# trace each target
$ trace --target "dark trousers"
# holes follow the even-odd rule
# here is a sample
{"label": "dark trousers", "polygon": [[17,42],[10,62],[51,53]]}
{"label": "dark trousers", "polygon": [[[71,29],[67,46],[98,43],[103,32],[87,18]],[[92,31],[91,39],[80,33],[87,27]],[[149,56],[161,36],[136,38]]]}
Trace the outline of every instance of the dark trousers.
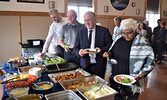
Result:
{"label": "dark trousers", "polygon": [[79,59],[72,50],[71,50],[67,52],[64,50],[64,59],[65,59],[67,63],[74,63],[78,65],[79,65]]}
{"label": "dark trousers", "polygon": [[104,74],[98,72],[100,71],[96,70],[98,69],[96,64],[89,64],[88,67],[87,65],[85,70],[90,73],[90,74],[100,76],[98,77],[104,78]]}
{"label": "dark trousers", "polygon": [[64,48],[63,48],[59,45],[57,45],[58,56],[64,58]]}
{"label": "dark trousers", "polygon": [[156,60],[160,60],[161,61],[162,60],[162,56],[164,49],[165,45],[165,41],[161,41],[154,43],[154,46],[153,46],[155,58]]}
{"label": "dark trousers", "polygon": [[111,76],[110,78],[111,86],[110,84],[111,88],[115,89],[115,90],[119,93],[115,95],[115,99],[113,100],[138,100],[139,94],[140,93],[134,93],[134,95],[131,89],[131,87],[122,85],[115,82]]}

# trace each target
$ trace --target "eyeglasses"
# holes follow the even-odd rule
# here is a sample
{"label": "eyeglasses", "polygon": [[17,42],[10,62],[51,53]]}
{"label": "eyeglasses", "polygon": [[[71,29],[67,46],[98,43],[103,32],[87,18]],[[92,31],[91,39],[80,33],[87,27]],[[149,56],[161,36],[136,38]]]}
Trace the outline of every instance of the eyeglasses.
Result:
{"label": "eyeglasses", "polygon": [[133,31],[129,32],[125,32],[127,33],[123,32],[121,33],[124,35],[128,35],[133,33]]}

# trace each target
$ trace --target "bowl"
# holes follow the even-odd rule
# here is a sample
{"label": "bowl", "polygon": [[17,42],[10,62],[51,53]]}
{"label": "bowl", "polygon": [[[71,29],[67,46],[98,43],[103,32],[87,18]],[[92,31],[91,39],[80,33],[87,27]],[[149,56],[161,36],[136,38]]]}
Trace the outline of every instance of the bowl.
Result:
{"label": "bowl", "polygon": [[19,87],[21,88],[17,88],[10,90],[12,91],[7,91],[7,92],[9,96],[9,97],[16,98],[23,96],[28,95],[29,89],[29,87]]}
{"label": "bowl", "polygon": [[43,91],[51,89],[53,87],[53,83],[48,81],[42,81],[44,82],[40,82],[36,83],[37,86],[43,88],[43,90],[39,90],[34,84],[32,87],[33,89],[39,91]]}

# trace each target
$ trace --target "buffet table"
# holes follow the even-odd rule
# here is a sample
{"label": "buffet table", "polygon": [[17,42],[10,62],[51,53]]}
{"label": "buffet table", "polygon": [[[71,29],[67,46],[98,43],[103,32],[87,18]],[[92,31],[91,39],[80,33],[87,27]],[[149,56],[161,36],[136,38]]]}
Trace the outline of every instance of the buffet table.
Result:
{"label": "buffet table", "polygon": [[[60,69],[56,70],[54,69],[58,67],[56,67],[52,65],[49,65],[45,66],[45,70],[42,71],[41,76],[41,77],[36,80],[32,81],[32,82],[36,81],[37,82],[49,81],[53,83],[53,87],[47,90],[42,91],[33,89],[34,88],[29,88],[29,90],[28,94],[43,94],[43,96],[42,100],[45,100],[51,97],[51,100],[54,98],[55,100],[55,96],[56,94],[58,99],[59,98],[58,95],[59,95],[61,99],[63,96],[63,100],[64,100],[65,97],[67,100],[72,97],[73,98],[76,98],[74,99],[72,100],[86,100],[86,96],[87,97],[92,98],[96,98],[99,100],[114,100],[115,94],[117,94],[117,92],[113,89],[108,86],[106,81],[98,76],[94,75],[92,75],[84,70],[80,68],[79,69],[77,65],[70,63],[63,63],[59,64]],[[2,69],[8,73],[15,73],[23,75],[26,75],[19,69],[23,68],[28,69],[26,68],[37,67],[35,66],[14,67],[10,67],[12,66],[8,63],[4,62]],[[6,85],[6,89],[10,90],[11,89],[16,88],[14,87],[19,85],[20,86],[25,85],[28,81],[24,82],[26,83],[22,83],[22,85],[18,82],[17,85],[15,84],[3,84],[2,88],[3,92],[2,96],[2,100],[14,100],[11,98],[9,98],[9,96],[5,89],[5,85]],[[100,89],[101,90],[98,90],[102,85],[104,87]],[[2,80],[6,77],[2,76],[1,79]],[[69,69],[65,67],[66,66],[70,67],[69,68]],[[28,75],[31,77],[29,81],[31,80],[32,76]],[[78,97],[81,99],[76,99],[77,96]],[[30,69],[26,70],[30,72]],[[75,89],[74,86],[77,86]],[[90,93],[91,91],[91,95],[90,97]],[[66,96],[69,95],[70,93],[70,96]],[[28,79],[30,78],[28,77],[27,77]],[[65,93],[66,91],[66,95]],[[72,94],[73,92],[73,96]]]}
{"label": "buffet table", "polygon": [[[50,89],[52,90],[47,91],[47,90],[43,92],[38,92],[34,90],[31,88],[30,87],[29,94],[43,94],[43,95],[55,92],[65,90],[59,85],[61,84],[55,83],[53,81],[54,87]],[[4,61],[2,68],[5,72],[6,70],[6,73],[17,73],[18,75],[17,67],[13,69],[12,70],[9,66],[9,64],[8,64],[5,62]],[[48,78],[48,73],[46,72],[42,72],[42,74],[41,78],[37,79],[36,81],[40,82],[41,81],[51,81],[52,82],[52,80],[50,80],[49,76]],[[10,99],[9,98],[9,97],[6,91],[5,90],[5,86],[3,83],[2,88],[3,91],[2,96],[2,100]],[[5,79],[4,78],[4,76],[0,78],[2,79],[1,80]],[[45,100],[45,97],[43,97],[43,100]]]}

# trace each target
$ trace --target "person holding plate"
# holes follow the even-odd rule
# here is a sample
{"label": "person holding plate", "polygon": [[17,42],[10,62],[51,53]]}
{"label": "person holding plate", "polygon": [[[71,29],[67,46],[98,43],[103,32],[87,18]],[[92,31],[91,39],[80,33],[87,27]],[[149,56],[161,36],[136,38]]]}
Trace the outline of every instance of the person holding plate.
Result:
{"label": "person holding plate", "polygon": [[[80,59],[80,66],[85,70],[91,74],[94,74],[99,76],[103,78],[105,73],[107,60],[106,58],[103,58],[102,54],[107,51],[108,51],[109,47],[110,47],[112,42],[112,38],[108,29],[104,27],[96,25],[96,17],[94,13],[89,11],[84,14],[84,23],[86,27],[81,30],[78,31],[75,42],[74,48],[74,52]],[[95,50],[96,52],[92,51]]]}
{"label": "person holding plate", "polygon": [[41,54],[39,55],[42,56],[47,52],[56,53],[58,53],[59,56],[62,57],[64,56],[64,51],[62,47],[60,46],[59,41],[59,37],[58,37],[63,26],[64,25],[67,23],[67,19],[66,18],[62,18],[58,10],[56,9],[52,9],[51,11],[50,9],[49,15],[50,13],[50,17],[52,20],[53,21],[49,28],[49,30],[48,34],[46,38],[45,44],[43,45],[43,49]]}
{"label": "person holding plate", "polygon": [[77,15],[76,11],[72,10],[69,10],[67,13],[67,15],[68,23],[64,25],[60,33],[59,38],[59,42],[62,48],[64,48],[64,58],[66,61],[67,62],[75,63],[78,64],[78,59],[75,54],[74,54],[72,50],[74,48],[70,48],[70,46],[73,46],[75,42],[76,35],[78,31],[79,30],[85,27],[84,26],[84,25],[78,22],[77,19]]}
{"label": "person holding plate", "polygon": [[[137,100],[140,92],[141,92],[142,88],[141,89],[142,84],[141,84],[144,77],[146,77],[148,73],[152,71],[155,65],[154,62],[154,55],[153,50],[150,45],[148,41],[146,39],[136,32],[137,30],[137,21],[133,19],[129,18],[130,19],[126,19],[122,20],[120,27],[121,31],[122,29],[122,34],[116,37],[111,46],[109,52],[105,52],[103,55],[104,58],[109,57],[116,60],[117,62],[117,64],[112,64],[111,73],[112,73],[109,79],[111,84],[111,87],[118,91],[119,93],[115,96],[115,100]],[[125,79],[126,82],[122,84],[124,85],[118,83],[113,80],[115,76],[119,75],[122,74],[123,74],[136,77],[134,78],[136,81],[136,83],[134,85],[130,84],[130,86],[127,86],[126,83],[127,82]],[[107,67],[111,67],[111,64],[110,66],[108,65]],[[108,73],[104,74],[107,76]],[[108,72],[110,71],[105,71]],[[131,82],[130,80],[129,83]],[[136,90],[138,89],[139,91]]]}

